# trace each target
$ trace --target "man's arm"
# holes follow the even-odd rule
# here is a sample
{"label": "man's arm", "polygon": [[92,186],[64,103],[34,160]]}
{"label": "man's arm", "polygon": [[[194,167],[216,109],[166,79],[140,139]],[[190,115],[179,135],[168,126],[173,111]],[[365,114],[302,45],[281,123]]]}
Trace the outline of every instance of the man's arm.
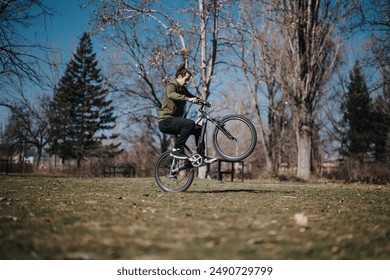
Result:
{"label": "man's arm", "polygon": [[196,103],[197,101],[197,97],[193,95],[185,88],[185,90],[184,94],[178,93],[176,91],[176,86],[173,84],[169,84],[167,87],[167,94],[170,99],[175,100],[190,101],[188,102]]}

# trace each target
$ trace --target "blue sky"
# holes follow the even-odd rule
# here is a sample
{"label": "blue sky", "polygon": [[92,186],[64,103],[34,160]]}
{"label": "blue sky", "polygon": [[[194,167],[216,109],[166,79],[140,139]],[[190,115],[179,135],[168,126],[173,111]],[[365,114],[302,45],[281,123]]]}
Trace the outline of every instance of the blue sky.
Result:
{"label": "blue sky", "polygon": [[47,38],[50,44],[59,49],[64,56],[65,61],[69,60],[71,53],[74,52],[78,44],[83,31],[88,30],[88,22],[90,14],[90,9],[82,7],[83,0],[46,0],[45,2],[49,7],[54,9],[56,14],[46,21],[47,34]]}

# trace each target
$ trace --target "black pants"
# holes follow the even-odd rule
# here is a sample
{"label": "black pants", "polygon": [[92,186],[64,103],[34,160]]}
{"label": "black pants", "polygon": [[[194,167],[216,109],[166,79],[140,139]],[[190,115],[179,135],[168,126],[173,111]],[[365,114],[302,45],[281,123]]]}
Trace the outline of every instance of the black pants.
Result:
{"label": "black pants", "polygon": [[175,149],[180,149],[183,147],[190,135],[194,135],[195,137],[196,146],[198,147],[197,152],[202,155],[204,154],[204,147],[199,147],[198,145],[201,132],[201,125],[196,125],[194,121],[189,119],[184,118],[174,117],[175,118],[170,118],[163,120],[159,121],[159,128],[162,133],[169,134],[177,135],[178,137],[175,144]]}

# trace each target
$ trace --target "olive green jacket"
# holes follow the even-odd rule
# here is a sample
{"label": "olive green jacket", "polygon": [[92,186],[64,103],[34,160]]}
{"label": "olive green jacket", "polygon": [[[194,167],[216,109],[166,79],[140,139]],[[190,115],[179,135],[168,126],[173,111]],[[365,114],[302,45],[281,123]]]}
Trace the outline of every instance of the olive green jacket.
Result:
{"label": "olive green jacket", "polygon": [[163,96],[162,105],[159,115],[159,120],[162,120],[174,117],[183,117],[186,102],[189,98],[196,97],[190,93],[185,86],[180,86],[176,79],[172,79],[168,84],[165,92]]}

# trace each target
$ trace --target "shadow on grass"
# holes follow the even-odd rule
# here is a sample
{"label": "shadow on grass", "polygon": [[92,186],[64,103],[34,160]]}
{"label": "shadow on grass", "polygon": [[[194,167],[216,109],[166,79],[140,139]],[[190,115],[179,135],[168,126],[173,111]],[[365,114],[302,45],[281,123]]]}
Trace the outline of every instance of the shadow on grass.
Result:
{"label": "shadow on grass", "polygon": [[270,190],[264,190],[244,189],[225,189],[223,190],[211,190],[193,191],[189,190],[188,193],[197,193],[201,194],[216,193],[252,193],[257,194],[276,193],[294,193],[294,191],[290,191]]}

